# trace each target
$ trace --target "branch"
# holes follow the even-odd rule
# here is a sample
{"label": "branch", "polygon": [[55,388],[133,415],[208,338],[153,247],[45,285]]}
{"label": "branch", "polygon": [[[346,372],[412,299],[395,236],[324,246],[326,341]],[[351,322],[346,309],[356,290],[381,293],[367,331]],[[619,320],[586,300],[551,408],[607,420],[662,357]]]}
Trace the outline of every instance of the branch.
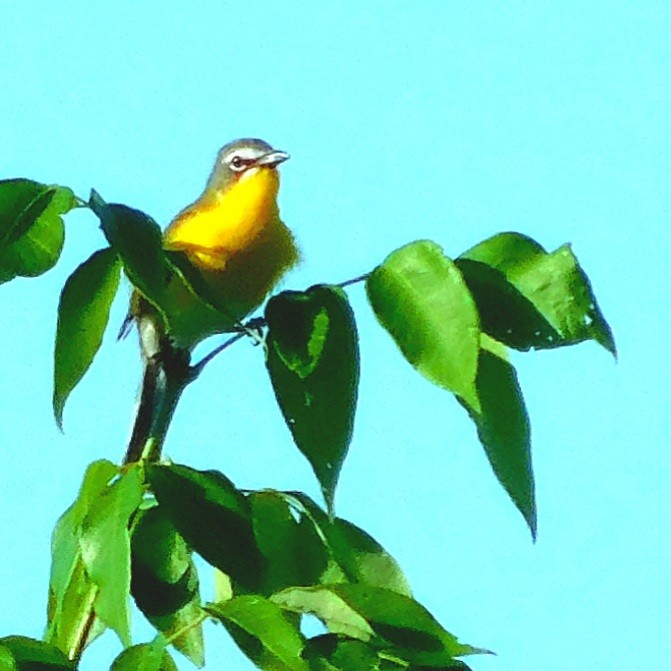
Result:
{"label": "branch", "polygon": [[367,273],[346,281],[336,284],[341,288],[345,288],[351,285],[364,281],[369,277],[370,273]]}

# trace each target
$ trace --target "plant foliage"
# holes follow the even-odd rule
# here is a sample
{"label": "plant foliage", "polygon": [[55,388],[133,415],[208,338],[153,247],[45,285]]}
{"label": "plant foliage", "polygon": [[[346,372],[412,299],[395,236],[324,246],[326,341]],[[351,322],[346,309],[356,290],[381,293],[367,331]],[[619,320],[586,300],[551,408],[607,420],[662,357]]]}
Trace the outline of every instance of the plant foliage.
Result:
{"label": "plant foliage", "polygon": [[[264,338],[263,361],[278,403],[296,445],[309,462],[322,489],[325,508],[301,492],[240,490],[223,472],[160,462],[117,465],[102,459],[87,467],[79,494],[54,528],[47,626],[43,642],[15,635],[0,639],[0,669],[75,669],[86,646],[106,629],[114,631],[125,647],[111,669],[175,670],[171,647],[200,667],[205,664],[202,625],[208,619],[221,624],[254,665],[269,671],[403,671],[469,669],[461,657],[488,652],[460,642],[416,600],[398,563],[366,532],[336,515],[335,493],[354,430],[360,355],[355,316],[343,287],[319,284],[304,291],[285,291],[269,299],[261,325]],[[451,259],[435,241],[417,240],[394,251],[365,276],[367,298],[378,321],[394,340],[403,358],[426,379],[455,397],[471,418],[495,476],[523,517],[535,539],[537,525],[529,417],[508,351],[544,350],[594,340],[615,356],[615,342],[585,274],[568,244],[551,253],[522,233],[498,233]],[[90,366],[101,345],[122,271],[136,289],[162,315],[167,283],[176,276],[213,311],[221,308],[207,295],[181,255],[163,251],[159,226],[147,215],[124,205],[108,204],[94,191],[86,204],[67,188],[14,178],[0,182],[0,282],[46,273],[59,259],[65,232],[63,216],[74,207],[87,206],[100,222],[105,244],[73,271],[62,290],[56,327],[53,406],[57,425],[62,426],[65,403]],[[132,645],[129,624],[131,598],[156,630],[154,641]],[[194,554],[216,569],[217,589],[210,599],[202,597]],[[300,625],[307,615],[320,619],[326,633],[308,638]]]}

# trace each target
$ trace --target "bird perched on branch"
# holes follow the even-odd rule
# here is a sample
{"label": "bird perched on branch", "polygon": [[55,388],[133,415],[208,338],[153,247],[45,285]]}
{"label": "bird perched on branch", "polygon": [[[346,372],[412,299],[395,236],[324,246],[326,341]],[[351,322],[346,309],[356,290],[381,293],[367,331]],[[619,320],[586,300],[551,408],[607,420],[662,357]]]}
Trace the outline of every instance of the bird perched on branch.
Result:
{"label": "bird perched on branch", "polygon": [[[284,274],[298,262],[299,253],[292,233],[280,219],[277,198],[279,187],[278,166],[290,157],[260,139],[238,139],[221,148],[202,195],[177,215],[164,232],[164,246],[166,250],[183,252],[188,262],[188,279],[192,287],[176,274],[169,282],[161,314],[136,290],[132,294],[129,321],[138,325],[145,370],[138,412],[125,461],[130,462],[157,451],[155,443],[161,441],[167,424],[160,417],[168,412],[171,416],[177,397],[171,400],[169,390],[158,388],[166,386],[166,357],[180,351],[186,355],[203,339],[213,334],[233,331],[239,328],[242,320],[260,305]],[[193,288],[202,296],[194,295]]]}

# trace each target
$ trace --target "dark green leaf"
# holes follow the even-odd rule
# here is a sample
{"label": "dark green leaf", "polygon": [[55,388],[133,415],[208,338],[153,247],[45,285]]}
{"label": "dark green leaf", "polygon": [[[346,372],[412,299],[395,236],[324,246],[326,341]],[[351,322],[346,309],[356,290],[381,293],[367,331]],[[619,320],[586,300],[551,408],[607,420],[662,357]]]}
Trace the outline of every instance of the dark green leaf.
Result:
{"label": "dark green leaf", "polygon": [[236,584],[243,589],[254,591],[262,578],[265,568],[265,561],[256,544],[249,502],[224,475],[215,471],[202,472],[179,465],[151,465],[146,468],[146,476],[161,508],[190,546],[210,563],[229,575]]}
{"label": "dark green leaf", "polygon": [[260,668],[269,671],[308,671],[308,664],[301,656],[304,640],[297,626],[275,603],[257,595],[242,595],[221,603],[211,605],[205,609],[224,624],[236,642],[246,655]]}
{"label": "dark green leaf", "polygon": [[[71,671],[76,669],[76,664],[68,659],[61,650],[45,642],[22,636],[15,636],[0,637],[0,648],[8,651],[12,656],[15,668],[19,671]],[[1,665],[2,671],[6,671],[6,667]],[[2,656],[0,656],[0,665],[3,661]],[[8,669],[13,668],[9,665]]]}
{"label": "dark green leaf", "polygon": [[177,277],[176,281],[182,282],[185,291],[200,302],[199,310],[209,314],[211,319],[221,321],[222,313],[230,324],[235,324],[247,310],[247,306],[235,306],[219,285],[212,285],[193,263],[185,252],[166,249],[165,255]]}
{"label": "dark green leaf", "polygon": [[338,287],[320,285],[312,287],[305,292],[284,292],[272,298],[266,307],[266,317],[269,327],[267,339],[268,352],[267,366],[278,402],[297,446],[309,461],[320,483],[328,508],[332,511],[336,485],[352,436],[359,377],[359,362],[358,341],[353,314],[344,292]]}
{"label": "dark green leaf", "polygon": [[[421,665],[410,665],[407,669],[407,671],[474,671],[466,664],[460,660],[454,660],[446,665],[441,665],[440,667]],[[383,671],[381,667],[380,671]]]}
{"label": "dark green leaf", "polygon": [[124,645],[130,645],[130,617],[128,599],[130,588],[130,538],[128,528],[129,520],[140,504],[143,494],[141,477],[137,468],[131,468],[99,496],[90,507],[82,524],[79,540],[82,559],[88,576],[97,588],[94,607],[96,615],[106,625],[116,632]]}
{"label": "dark green leaf", "polygon": [[103,335],[109,319],[109,311],[118,287],[121,265],[115,252],[108,248],[96,252],[73,272],[67,280],[60,297],[55,347],[53,407],[57,423],[62,429],[62,414],[65,403],[69,395],[87,371],[102,342]]}
{"label": "dark green leaf", "polygon": [[513,366],[495,354],[483,349],[480,354],[477,383],[481,406],[481,413],[475,413],[465,406],[476,425],[480,439],[496,476],[526,520],[534,540],[536,536],[537,522],[534,488],[534,480],[531,459],[530,432],[529,422],[522,394]]}
{"label": "dark green leaf", "polygon": [[297,585],[311,585],[317,583],[326,570],[328,563],[328,553],[321,535],[310,519],[304,514],[299,513],[295,518],[285,498],[278,492],[267,490],[253,493],[249,497],[252,512],[254,532],[258,546],[266,560],[266,570],[260,591],[264,594],[270,594],[288,586]]}
{"label": "dark green leaf", "polygon": [[461,272],[478,308],[482,331],[508,346],[519,350],[526,351],[532,348],[547,348],[560,343],[562,337],[548,322],[532,303],[511,284],[502,272],[483,263],[466,259],[458,259],[454,262]]}
{"label": "dark green leaf", "polygon": [[[155,627],[181,652],[197,666],[204,666],[202,625],[187,627],[198,618],[200,600],[198,574],[191,557],[191,550],[158,505],[140,512],[134,522],[131,539],[131,592],[138,607]],[[180,635],[173,639],[174,634],[181,631]]]}
{"label": "dark green leaf", "polygon": [[[155,309],[168,331],[180,334],[180,340],[201,339],[208,334],[230,330],[232,319],[204,280],[182,252],[169,252],[163,249],[163,237],[160,228],[152,218],[142,212],[120,204],[108,204],[93,190],[88,204],[100,220],[103,231],[111,246],[120,257],[126,275],[141,294]],[[189,306],[184,312],[184,304]]]}
{"label": "dark green leaf", "polygon": [[[359,527],[341,518],[331,518],[305,494],[299,493],[284,494],[292,505],[305,512],[305,516],[319,529],[319,534],[323,538],[332,561],[338,566],[342,573],[342,581],[346,581],[380,587],[410,596],[410,587],[399,565],[377,541]],[[331,576],[332,583],[337,581]]]}
{"label": "dark green leaf", "polygon": [[165,291],[173,272],[163,250],[161,229],[153,219],[144,213],[121,204],[108,204],[93,190],[88,204],[101,221],[101,227],[110,245],[121,259],[126,273],[131,281],[154,306],[160,308],[165,300]]}
{"label": "dark green leaf", "polygon": [[369,300],[379,321],[391,335],[407,360],[430,381],[458,395],[476,411],[480,408],[475,383],[480,336],[477,308],[459,270],[438,245],[430,241],[417,241],[395,251],[369,275],[366,285]]}
{"label": "dark green leaf", "polygon": [[[562,337],[561,345],[573,344],[590,339],[595,340],[615,356],[616,349],[611,330],[599,308],[588,279],[568,244],[549,254],[535,241],[516,233],[502,233],[480,243],[463,254],[462,258],[482,262],[504,273],[506,277],[536,308]],[[557,346],[557,342],[549,342],[547,346]]]}
{"label": "dark green leaf", "polygon": [[378,671],[380,660],[375,649],[358,640],[331,634],[325,634],[308,640],[302,655],[309,661],[311,671]]}
{"label": "dark green leaf", "polygon": [[441,626],[425,608],[411,598],[389,590],[354,584],[339,584],[330,586],[307,588],[290,588],[273,596],[273,601],[290,610],[301,613],[312,612],[323,621],[331,633],[342,634],[374,645],[379,650],[384,651],[412,663],[436,666],[445,665],[453,661],[454,657],[486,652],[461,643]]}
{"label": "dark green leaf", "polygon": [[0,180],[0,284],[17,276],[33,277],[42,274],[54,266],[60,255],[64,239],[64,227],[62,216],[78,205],[76,199],[72,191],[66,187],[50,186],[24,179]]}
{"label": "dark green leaf", "polygon": [[164,638],[159,636],[151,643],[135,645],[124,650],[114,661],[111,667],[110,671],[177,671],[177,667],[166,649],[166,642]]}

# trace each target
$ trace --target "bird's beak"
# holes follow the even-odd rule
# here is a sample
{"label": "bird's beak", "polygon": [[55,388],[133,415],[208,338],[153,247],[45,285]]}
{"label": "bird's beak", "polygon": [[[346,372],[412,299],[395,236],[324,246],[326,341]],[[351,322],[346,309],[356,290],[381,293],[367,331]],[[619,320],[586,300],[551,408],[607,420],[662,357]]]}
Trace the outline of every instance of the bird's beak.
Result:
{"label": "bird's beak", "polygon": [[273,150],[265,154],[258,158],[255,163],[256,166],[264,166],[275,167],[288,159],[290,155],[285,152],[277,150]]}

